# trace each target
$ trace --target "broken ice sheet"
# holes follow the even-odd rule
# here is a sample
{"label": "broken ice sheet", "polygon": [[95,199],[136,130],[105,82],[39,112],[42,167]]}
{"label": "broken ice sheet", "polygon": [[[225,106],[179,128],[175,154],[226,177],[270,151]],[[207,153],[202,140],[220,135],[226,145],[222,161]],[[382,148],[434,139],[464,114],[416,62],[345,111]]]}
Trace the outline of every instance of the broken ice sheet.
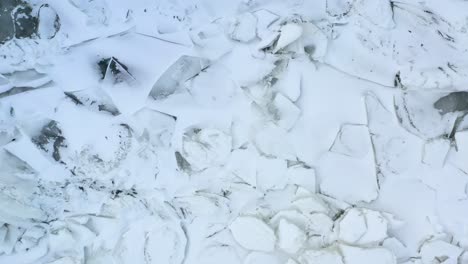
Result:
{"label": "broken ice sheet", "polygon": [[[367,80],[386,86],[393,87],[394,83],[395,75],[398,71],[398,65],[392,60],[392,43],[389,36],[380,34],[379,35],[367,34],[371,31],[381,29],[374,29],[375,26],[369,22],[360,20],[358,23],[348,23],[341,27],[335,27],[337,37],[328,43],[326,55],[322,61],[354,77]],[[351,45],[354,47],[352,53],[346,51]]]}
{"label": "broken ice sheet", "polygon": [[302,24],[304,31],[302,38],[302,43],[304,47],[304,52],[308,55],[310,59],[317,61],[323,61],[327,51],[328,45],[328,38],[322,30],[316,25],[312,23],[304,23]]}
{"label": "broken ice sheet", "polygon": [[288,166],[287,173],[286,171],[286,176],[288,179],[288,181],[304,188],[313,193],[316,191],[316,176],[315,169],[312,168],[304,164],[299,163],[294,165]]}
{"label": "broken ice sheet", "polygon": [[353,208],[345,212],[341,219],[338,220],[338,224],[334,226],[338,234],[338,239],[346,243],[362,246],[367,246],[371,245],[375,246],[380,244],[387,236],[387,228],[389,224],[386,218],[379,212],[362,208]]}
{"label": "broken ice sheet", "polygon": [[[359,137],[362,137],[361,141],[363,145],[355,146],[350,148],[350,144],[355,140],[351,141],[347,140],[349,144],[347,145],[348,149],[344,148],[339,149],[338,153],[329,152],[323,156],[321,166],[318,168],[320,173],[320,191],[335,198],[351,203],[356,203],[360,201],[370,202],[378,197],[378,186],[376,166],[372,149],[366,134],[368,134],[367,130],[364,126],[364,132],[358,128]],[[351,153],[351,156],[339,154],[340,152]],[[354,155],[365,155],[360,158],[355,158]],[[367,143],[367,150],[365,148]],[[336,164],[340,164],[338,167]],[[354,186],[351,188],[348,186]]]}
{"label": "broken ice sheet", "polygon": [[263,37],[263,35],[268,34],[268,27],[273,23],[279,19],[279,16],[270,11],[266,9],[261,9],[255,12],[254,13],[254,14],[257,18],[257,26],[256,30],[259,37]]}
{"label": "broken ice sheet", "polygon": [[216,221],[219,221],[228,217],[230,212],[229,204],[229,200],[225,197],[214,194],[208,193],[201,191],[196,191],[194,195],[178,196],[172,201],[172,205],[180,211],[180,218],[192,222],[196,218],[202,217],[211,219],[216,215]]}
{"label": "broken ice sheet", "polygon": [[274,250],[276,241],[277,239],[275,233],[266,223],[259,219],[251,216],[239,216],[231,223],[229,227],[235,240],[242,246],[247,249],[252,250],[268,252],[272,252]]}
{"label": "broken ice sheet", "polygon": [[255,136],[255,145],[259,150],[264,155],[276,157],[288,160],[295,160],[296,158],[294,149],[290,143],[288,142],[287,131],[273,124],[269,123],[260,129]]}
{"label": "broken ice sheet", "polygon": [[2,192],[0,199],[2,213],[0,215],[0,221],[17,226],[29,225],[34,220],[43,220],[46,218],[46,214],[39,208],[35,207],[36,203],[31,202],[31,199],[37,190],[36,182],[32,179],[37,175],[31,167],[26,163],[13,155],[2,149],[0,151],[0,158],[2,161],[0,164],[0,188]]}
{"label": "broken ice sheet", "polygon": [[300,250],[306,240],[306,236],[305,232],[295,225],[291,223],[286,220],[280,220],[277,232],[278,238],[278,244],[281,249],[290,254],[294,254]]}
{"label": "broken ice sheet", "polygon": [[396,96],[395,97],[395,110],[400,124],[408,131],[424,139],[428,139],[443,136],[450,136],[454,128],[458,115],[458,113],[449,113],[441,115],[435,107],[436,102],[441,108],[444,103],[448,105],[444,107],[450,107],[445,99],[443,102],[437,100],[437,98],[441,97],[441,93],[436,93],[413,91],[409,91]]}
{"label": "broken ice sheet", "polygon": [[260,190],[265,191],[272,189],[282,189],[285,187],[287,178],[286,177],[287,166],[287,162],[284,160],[273,158],[269,158],[261,156],[257,159],[256,185]]}
{"label": "broken ice sheet", "polygon": [[158,80],[153,86],[150,93],[150,96],[155,99],[163,99],[169,96],[182,88],[185,82],[198,74],[203,70],[208,67],[210,62],[206,59],[190,56],[184,55],[175,62],[160,76]]}
{"label": "broken ice sheet", "polygon": [[395,256],[397,259],[398,263],[402,263],[402,260],[408,260],[411,255],[411,254],[408,249],[401,241],[394,237],[390,237],[386,239],[385,239],[382,244],[383,247],[388,249],[395,254]]}
{"label": "broken ice sheet", "polygon": [[107,113],[114,116],[121,114],[119,110],[115,105],[110,97],[101,89],[90,88],[85,90],[70,92],[64,92],[65,96],[74,103],[78,106],[86,107],[88,109],[92,111],[97,112]]}
{"label": "broken ice sheet", "polygon": [[190,37],[195,47],[194,48],[201,56],[210,60],[215,61],[233,49],[233,45],[232,40],[228,38],[225,33],[223,25],[217,20],[211,23],[200,28],[194,29],[190,31]]}
{"label": "broken ice sheet", "polygon": [[373,248],[366,248],[354,247],[342,244],[338,246],[343,257],[344,263],[349,264],[361,264],[365,263],[374,264],[397,264],[396,259],[392,252],[384,248],[379,247]]}
{"label": "broken ice sheet", "polygon": [[277,93],[274,97],[273,101],[267,106],[269,114],[275,123],[279,126],[287,130],[292,129],[299,118],[302,111],[293,103],[290,100],[280,93]]}
{"label": "broken ice sheet", "polygon": [[224,163],[227,159],[231,152],[232,144],[232,140],[231,136],[220,130],[207,128],[202,129],[200,128],[190,128],[183,135],[182,151],[181,153],[195,171],[199,171],[212,166],[218,166]]}
{"label": "broken ice sheet", "polygon": [[35,172],[39,173],[43,176],[47,176],[48,181],[62,181],[70,174],[66,170],[56,163],[54,163],[52,157],[50,159],[46,157],[44,152],[39,149],[26,134],[22,134],[17,139],[4,146],[4,149],[21,160],[28,164]]}
{"label": "broken ice sheet", "polygon": [[235,18],[235,21],[232,22],[230,26],[229,33],[230,37],[234,40],[242,42],[247,42],[251,41],[256,37],[256,33],[257,17],[251,13],[247,12],[242,14]]}
{"label": "broken ice sheet", "polygon": [[293,43],[300,38],[303,32],[303,28],[300,24],[292,23],[288,23],[281,27],[280,31],[280,35],[273,50],[273,53],[276,53],[285,48],[289,45]]}
{"label": "broken ice sheet", "polygon": [[422,163],[439,168],[445,164],[449,151],[451,147],[451,143],[449,139],[444,137],[436,138],[437,139],[428,140],[424,145],[422,160]]}
{"label": "broken ice sheet", "polygon": [[403,128],[398,126],[394,113],[387,110],[377,96],[373,94],[366,94],[365,101],[368,123],[369,130],[375,154],[376,164],[381,173],[385,175],[388,173],[401,173],[408,169],[411,164],[417,164],[421,162],[422,151],[423,147],[423,140],[416,136],[408,132]]}
{"label": "broken ice sheet", "polygon": [[364,158],[371,150],[371,142],[369,132],[367,126],[358,124],[345,124],[342,125],[332,146],[330,149],[330,151],[357,158]]}
{"label": "broken ice sheet", "polygon": [[38,88],[50,82],[51,78],[46,74],[39,72],[35,69],[31,69],[23,71],[16,71],[11,73],[7,73],[3,74],[3,83],[0,84],[0,97],[7,95],[9,90],[16,87],[21,88]]}
{"label": "broken ice sheet", "polygon": [[238,88],[234,81],[226,77],[229,76],[229,71],[221,67],[215,68],[208,68],[189,81],[187,85],[187,90],[193,98],[196,103],[202,106],[220,108],[225,107],[231,103]]}
{"label": "broken ice sheet", "polygon": [[252,186],[257,186],[257,167],[256,163],[250,161],[258,159],[258,154],[255,149],[251,148],[244,149],[237,149],[232,152],[228,162],[226,166],[226,169],[246,183]]}
{"label": "broken ice sheet", "polygon": [[423,263],[458,263],[457,261],[459,257],[463,251],[463,249],[451,244],[444,241],[438,240],[431,240],[433,241],[428,241],[423,244],[421,248],[420,253],[421,259]]}
{"label": "broken ice sheet", "polygon": [[288,98],[293,102],[296,102],[299,98],[301,94],[302,84],[302,73],[301,69],[302,63],[295,60],[288,60],[286,64],[286,69],[274,77],[278,79],[272,88],[282,94]]}

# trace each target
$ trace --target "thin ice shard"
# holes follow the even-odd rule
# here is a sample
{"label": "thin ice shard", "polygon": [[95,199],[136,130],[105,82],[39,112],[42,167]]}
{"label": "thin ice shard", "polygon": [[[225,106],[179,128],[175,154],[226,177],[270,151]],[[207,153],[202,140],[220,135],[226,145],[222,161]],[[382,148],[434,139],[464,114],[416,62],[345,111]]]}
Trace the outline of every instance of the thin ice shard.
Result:
{"label": "thin ice shard", "polygon": [[166,98],[181,88],[186,81],[196,76],[203,70],[209,66],[209,61],[205,59],[197,57],[184,55],[182,56],[174,63],[162,74],[158,80],[153,86],[150,95],[152,98],[157,100]]}

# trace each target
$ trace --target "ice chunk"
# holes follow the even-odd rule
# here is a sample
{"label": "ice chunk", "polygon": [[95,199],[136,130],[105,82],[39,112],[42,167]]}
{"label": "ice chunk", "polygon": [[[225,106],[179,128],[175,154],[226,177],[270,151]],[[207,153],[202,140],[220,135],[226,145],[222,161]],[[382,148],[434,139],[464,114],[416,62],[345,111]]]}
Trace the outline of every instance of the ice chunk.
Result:
{"label": "ice chunk", "polygon": [[251,161],[256,160],[258,155],[254,149],[248,148],[246,149],[238,149],[233,151],[231,155],[228,163],[226,167],[233,174],[252,186],[257,186],[257,167],[255,163]]}
{"label": "ice chunk", "polygon": [[438,138],[426,141],[424,145],[422,160],[423,163],[438,168],[443,167],[451,147],[451,141],[447,138]]}
{"label": "ice chunk", "polygon": [[306,240],[306,234],[300,228],[286,220],[280,220],[277,233],[278,237],[278,244],[281,249],[288,253],[293,254],[297,253],[301,248]]}
{"label": "ice chunk", "polygon": [[342,155],[329,152],[323,157],[323,161],[318,169],[322,179],[320,185],[320,190],[324,193],[338,199],[351,203],[356,203],[362,201],[369,202],[378,197],[378,189],[376,169],[373,157],[370,155],[363,159],[357,159]]}
{"label": "ice chunk", "polygon": [[266,9],[261,9],[253,13],[257,18],[257,33],[260,37],[265,34],[267,34],[267,30],[270,25],[279,19],[279,16]]}
{"label": "ice chunk", "polygon": [[192,128],[185,132],[182,141],[182,155],[190,164],[192,168],[197,171],[205,169],[212,166],[218,166],[224,163],[230,155],[232,146],[232,140],[231,136],[219,130],[208,128],[202,129],[196,128]]}
{"label": "ice chunk", "polygon": [[[378,34],[366,34],[370,31],[378,30],[372,27],[366,27],[365,21],[362,23],[348,23],[344,26],[337,29],[336,36],[333,40],[328,43],[327,52],[323,61],[356,78],[368,80],[386,86],[393,87],[395,82],[395,76],[401,66],[397,65],[392,56],[392,43],[384,37]],[[345,51],[350,46],[354,47],[352,53]]]}
{"label": "ice chunk", "polygon": [[33,169],[37,172],[47,175],[48,180],[55,180],[60,181],[70,174],[66,172],[65,169],[56,164],[53,163],[43,155],[43,154],[33,143],[27,136],[23,134],[20,138],[4,146],[5,150],[12,154],[29,165]]}
{"label": "ice chunk", "polygon": [[178,208],[181,213],[181,218],[191,221],[198,217],[210,218],[211,217],[216,216],[218,220],[223,219],[229,216],[230,212],[229,206],[228,204],[229,200],[222,196],[201,191],[197,191],[195,195],[191,195],[176,197],[173,201],[174,207]]}
{"label": "ice chunk", "polygon": [[285,70],[285,72],[277,76],[279,80],[274,84],[273,88],[291,100],[291,101],[296,102],[299,98],[301,94],[302,84],[302,75],[301,70],[302,64],[298,63],[293,60],[287,61],[287,67]]}
{"label": "ice chunk", "polygon": [[102,112],[110,114],[114,116],[119,115],[120,112],[115,105],[111,98],[101,89],[95,89],[92,88],[74,92],[64,92],[65,96],[78,106],[81,106],[95,112]]}
{"label": "ice chunk", "polygon": [[363,125],[355,124],[345,124],[341,126],[341,127],[330,150],[330,151],[357,158],[363,158],[370,152],[372,148],[369,133],[367,126]]}
{"label": "ice chunk", "polygon": [[261,220],[257,218],[249,216],[239,216],[233,221],[229,227],[235,240],[243,247],[250,250],[269,252],[273,251],[275,246],[276,241],[276,237],[274,231],[266,224]]}
{"label": "ice chunk", "polygon": [[190,36],[193,43],[195,44],[195,48],[199,53],[201,57],[206,58],[212,61],[215,61],[232,50],[233,46],[232,40],[227,36],[226,36],[224,28],[220,21],[213,21],[213,22],[200,28],[196,30],[190,31]]}
{"label": "ice chunk", "polygon": [[230,33],[230,37],[234,40],[236,40],[242,42],[248,42],[254,39],[256,36],[257,17],[255,16],[251,13],[247,12],[238,16],[236,19],[236,21],[231,24]]}
{"label": "ice chunk", "polygon": [[307,230],[309,225],[309,219],[303,214],[296,210],[282,210],[277,213],[273,216],[269,222],[269,225],[277,229],[281,220],[284,219],[293,224],[304,230]]}
{"label": "ice chunk", "polygon": [[333,220],[327,215],[323,213],[313,213],[306,216],[309,221],[309,224],[307,230],[309,236],[313,236],[309,240],[309,245],[314,238],[319,240],[314,242],[320,243],[316,246],[323,247],[327,243],[328,243],[333,236],[332,231],[334,224]]}
{"label": "ice chunk", "polygon": [[268,156],[272,156],[288,160],[295,160],[296,158],[295,152],[292,146],[288,141],[287,131],[273,124],[267,124],[256,133],[255,138],[255,144],[259,151],[264,154]]}
{"label": "ice chunk", "polygon": [[221,108],[226,106],[232,104],[232,100],[238,87],[229,77],[228,79],[229,73],[226,69],[219,67],[217,68],[209,68],[200,73],[197,77],[191,80],[188,89],[191,95],[196,103],[203,106]]}
{"label": "ice chunk", "polygon": [[198,74],[203,70],[209,66],[209,61],[202,58],[184,55],[182,56],[175,62],[159,77],[158,81],[154,84],[150,93],[150,96],[155,99],[163,99],[174,93],[181,88],[184,83]]}
{"label": "ice chunk", "polygon": [[389,237],[383,241],[382,246],[388,249],[395,254],[396,257],[399,262],[401,262],[401,260],[408,259],[411,255],[411,254],[408,248],[401,242],[396,238],[394,237]]}
{"label": "ice chunk", "polygon": [[387,110],[383,105],[379,98],[372,94],[369,94],[365,97],[368,125],[375,153],[375,158],[380,170],[382,174],[391,173],[401,173],[408,169],[411,164],[417,164],[421,162],[422,151],[423,147],[423,141],[419,138],[409,133],[403,128],[397,126],[394,113]]}
{"label": "ice chunk", "polygon": [[322,61],[326,54],[328,45],[328,39],[324,32],[318,27],[312,23],[304,23],[303,26],[304,32],[302,36],[302,40],[304,48],[305,53],[308,54],[309,58],[316,61]]}
{"label": "ice chunk", "polygon": [[169,148],[171,144],[170,142],[172,138],[175,127],[176,122],[173,117],[160,112],[156,111],[146,108],[144,108],[133,115],[129,123],[132,129],[133,134],[137,136],[140,140],[144,141],[148,141],[153,147],[160,148]]}
{"label": "ice chunk", "polygon": [[141,217],[135,216],[139,219],[133,219],[133,223],[126,227],[124,233],[120,235],[120,239],[115,247],[113,257],[122,263],[134,262],[143,263],[158,263],[179,264],[183,262],[187,245],[187,237],[180,224],[177,220],[168,215],[163,211],[158,211],[159,216],[150,217],[146,216]]}
{"label": "ice chunk", "polygon": [[347,264],[396,264],[396,259],[392,252],[384,248],[365,248],[355,247],[344,245],[339,246],[341,252],[343,256],[344,262]]}
{"label": "ice chunk", "polygon": [[328,214],[329,212],[329,208],[327,204],[317,196],[315,195],[311,195],[313,196],[298,199],[292,202],[292,207],[295,208],[305,215],[307,215],[315,213],[323,213]]}
{"label": "ice chunk", "polygon": [[0,221],[2,222],[11,223],[15,225],[22,225],[36,221],[46,221],[47,217],[46,213],[40,209],[32,206],[23,202],[16,200],[3,194],[0,194]]}
{"label": "ice chunk", "polygon": [[332,248],[324,248],[326,249],[314,250],[308,250],[303,253],[298,259],[301,264],[345,264],[342,257],[338,251],[336,249]]}
{"label": "ice chunk", "polygon": [[422,245],[420,252],[421,259],[423,263],[448,263],[446,264],[453,263],[458,263],[457,261],[459,257],[464,250],[456,246],[440,240],[433,240],[427,242]]}
{"label": "ice chunk", "polygon": [[294,23],[289,23],[281,27],[280,32],[281,32],[278,40],[272,53],[276,53],[294,42],[300,38],[303,32],[303,29],[301,25]]}
{"label": "ice chunk", "polygon": [[350,244],[361,245],[361,246],[378,245],[387,237],[387,230],[388,222],[384,216],[379,212],[361,208],[352,208],[347,211],[339,221],[338,225],[336,225],[335,229],[338,233],[338,238],[342,241]]}
{"label": "ice chunk", "polygon": [[177,264],[182,263],[184,256],[183,250],[185,250],[185,245],[186,241],[185,238],[179,230],[175,231],[172,227],[164,226],[164,227],[151,230],[145,234],[146,241],[144,249],[144,253],[147,259],[151,259],[150,263],[170,263]]}
{"label": "ice chunk", "polygon": [[315,170],[312,168],[304,164],[298,163],[300,164],[292,165],[294,166],[289,166],[287,170],[286,175],[288,182],[292,183],[307,189],[309,191],[315,193],[316,189],[316,177]]}
{"label": "ice chunk", "polygon": [[61,26],[60,19],[58,15],[54,9],[49,5],[48,4],[44,4],[39,8],[38,17],[38,34],[40,38],[45,39],[51,39],[55,37]]}
{"label": "ice chunk", "polygon": [[257,160],[257,173],[256,171],[257,179],[257,185],[260,190],[264,191],[272,189],[282,189],[285,187],[287,178],[286,179],[287,162],[284,160],[274,158],[260,157]]}
{"label": "ice chunk", "polygon": [[32,69],[30,70],[20,71],[16,71],[12,73],[6,74],[3,75],[7,82],[4,86],[0,86],[0,97],[1,93],[5,92],[14,87],[29,87],[36,88],[44,85],[50,82],[51,78],[46,74],[38,72],[37,70]]}

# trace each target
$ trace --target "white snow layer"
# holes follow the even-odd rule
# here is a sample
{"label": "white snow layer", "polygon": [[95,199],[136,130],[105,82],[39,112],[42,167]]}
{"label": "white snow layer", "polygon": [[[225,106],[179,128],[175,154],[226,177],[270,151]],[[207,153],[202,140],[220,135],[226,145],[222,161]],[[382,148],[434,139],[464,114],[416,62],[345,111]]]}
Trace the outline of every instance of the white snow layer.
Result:
{"label": "white snow layer", "polygon": [[393,1],[389,0],[131,0],[0,0],[0,264],[91,264],[110,263],[197,264],[468,264],[468,54],[468,2],[456,0]]}

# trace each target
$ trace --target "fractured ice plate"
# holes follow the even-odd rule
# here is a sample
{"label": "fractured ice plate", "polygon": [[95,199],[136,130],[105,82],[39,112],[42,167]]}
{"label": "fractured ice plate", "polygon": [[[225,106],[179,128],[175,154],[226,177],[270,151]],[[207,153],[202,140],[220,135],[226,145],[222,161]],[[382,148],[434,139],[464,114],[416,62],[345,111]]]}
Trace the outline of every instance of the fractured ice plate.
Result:
{"label": "fractured ice plate", "polygon": [[208,67],[210,63],[209,60],[197,57],[184,55],[175,62],[160,76],[158,80],[153,86],[150,93],[150,96],[155,99],[163,99],[169,96],[179,90],[186,81],[194,77],[198,74],[203,70]]}

